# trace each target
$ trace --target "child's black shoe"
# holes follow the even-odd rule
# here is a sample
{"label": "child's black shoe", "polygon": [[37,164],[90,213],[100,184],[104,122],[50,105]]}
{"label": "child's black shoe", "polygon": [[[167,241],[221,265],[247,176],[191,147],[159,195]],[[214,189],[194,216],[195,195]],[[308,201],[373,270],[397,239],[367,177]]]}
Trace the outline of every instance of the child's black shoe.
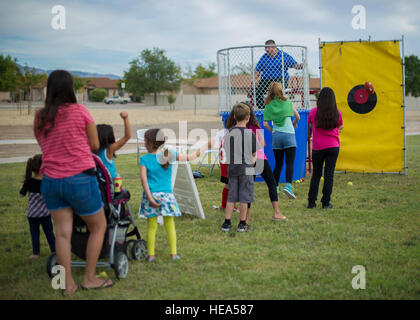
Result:
{"label": "child's black shoe", "polygon": [[247,232],[249,229],[249,225],[245,223],[239,223],[237,228],[237,232]]}
{"label": "child's black shoe", "polygon": [[229,220],[225,220],[225,221],[221,227],[221,229],[223,232],[227,232],[231,230],[232,229],[232,225],[230,221],[231,220],[227,221]]}

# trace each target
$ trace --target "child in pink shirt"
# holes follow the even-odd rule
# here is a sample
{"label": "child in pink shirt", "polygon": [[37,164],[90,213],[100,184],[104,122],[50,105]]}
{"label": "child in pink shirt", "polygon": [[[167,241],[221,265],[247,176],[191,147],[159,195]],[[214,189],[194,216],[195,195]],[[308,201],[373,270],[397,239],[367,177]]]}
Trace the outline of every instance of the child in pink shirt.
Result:
{"label": "child in pink shirt", "polygon": [[331,130],[327,130],[320,128],[316,128],[316,121],[317,107],[310,110],[309,116],[308,123],[312,125],[313,142],[312,149],[315,150],[321,150],[329,148],[340,147],[339,132],[339,126],[343,125],[342,117],[342,113],[338,110],[339,117],[338,120],[337,127]]}
{"label": "child in pink shirt", "polygon": [[330,203],[333,186],[334,171],[340,148],[339,131],[343,129],[342,113],[337,108],[336,101],[334,93],[332,89],[328,87],[324,87],[320,92],[317,102],[317,107],[310,111],[308,119],[309,127],[312,131],[313,141],[312,152],[313,172],[310,185],[310,189],[308,195],[308,208],[315,208],[319,185],[323,169],[325,162],[324,175],[324,184],[322,192],[323,196],[321,200],[323,208],[328,209],[334,208]]}

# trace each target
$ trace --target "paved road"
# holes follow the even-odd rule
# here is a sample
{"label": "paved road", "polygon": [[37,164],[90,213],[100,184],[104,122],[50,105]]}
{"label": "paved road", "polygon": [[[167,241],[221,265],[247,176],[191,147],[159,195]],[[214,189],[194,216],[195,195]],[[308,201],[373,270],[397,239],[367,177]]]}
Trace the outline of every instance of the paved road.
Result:
{"label": "paved road", "polygon": [[[108,108],[114,110],[122,110],[139,109],[143,109],[148,110],[146,109],[161,110],[169,110],[169,106],[162,106],[146,105],[143,103],[137,103],[131,102],[127,104],[106,104],[102,102],[83,102],[82,104],[86,106],[89,109],[106,109]],[[0,102],[0,109],[5,109],[16,110],[17,106],[15,103],[10,103]],[[195,108],[191,106],[186,107],[184,106],[177,106],[175,110],[191,110]],[[39,102],[33,102],[32,107],[35,108],[42,108],[44,103]],[[201,107],[197,108],[198,113],[200,109],[213,109],[216,111],[218,110],[218,106],[210,107]],[[27,101],[23,106],[24,111],[27,107]]]}

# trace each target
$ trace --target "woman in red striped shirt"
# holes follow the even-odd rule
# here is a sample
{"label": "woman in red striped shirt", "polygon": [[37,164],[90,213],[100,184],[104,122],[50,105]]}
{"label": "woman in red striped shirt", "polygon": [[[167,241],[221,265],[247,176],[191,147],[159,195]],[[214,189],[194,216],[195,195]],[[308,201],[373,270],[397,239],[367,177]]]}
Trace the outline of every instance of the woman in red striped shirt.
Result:
{"label": "woman in red striped shirt", "polygon": [[56,231],[56,252],[59,264],[65,268],[66,288],[63,292],[64,295],[72,295],[79,287],[72,278],[71,267],[71,240],[73,220],[73,212],[81,217],[87,225],[90,232],[86,250],[86,267],[85,274],[81,287],[85,289],[91,288],[108,287],[113,285],[113,281],[105,281],[96,277],[96,264],[102,247],[106,225],[102,199],[94,171],[95,165],[91,152],[99,148],[98,136],[95,122],[85,106],[77,103],[73,88],[73,80],[71,74],[63,70],[56,70],[48,76],[46,105],[36,113],[34,123],[34,133],[43,153],[43,160],[40,172],[43,174],[41,192],[46,205],[52,216]]}

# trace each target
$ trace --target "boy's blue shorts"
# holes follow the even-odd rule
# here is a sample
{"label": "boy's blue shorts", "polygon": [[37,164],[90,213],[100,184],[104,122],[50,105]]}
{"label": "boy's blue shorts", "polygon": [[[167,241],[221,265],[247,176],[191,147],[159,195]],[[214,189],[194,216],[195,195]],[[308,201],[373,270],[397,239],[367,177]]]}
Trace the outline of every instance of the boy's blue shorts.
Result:
{"label": "boy's blue shorts", "polygon": [[43,175],[41,186],[41,192],[48,211],[54,211],[67,208],[72,208],[77,215],[82,216],[87,216],[97,214],[103,206],[102,198],[96,176],[81,173],[70,177],[56,179]]}

